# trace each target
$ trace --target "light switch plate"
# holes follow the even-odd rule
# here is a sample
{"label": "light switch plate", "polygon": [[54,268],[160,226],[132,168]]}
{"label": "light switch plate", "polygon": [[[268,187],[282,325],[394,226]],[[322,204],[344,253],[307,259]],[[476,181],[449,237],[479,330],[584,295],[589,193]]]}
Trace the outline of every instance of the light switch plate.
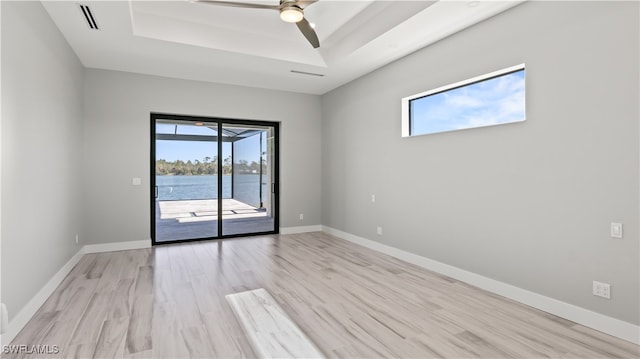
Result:
{"label": "light switch plate", "polygon": [[608,299],[611,299],[611,289],[610,284],[596,281],[593,281],[593,295]]}
{"label": "light switch plate", "polygon": [[133,178],[132,181],[132,185],[141,185],[141,178]]}
{"label": "light switch plate", "polygon": [[623,227],[622,223],[618,223],[612,222],[611,225],[610,234],[612,238],[623,238]]}

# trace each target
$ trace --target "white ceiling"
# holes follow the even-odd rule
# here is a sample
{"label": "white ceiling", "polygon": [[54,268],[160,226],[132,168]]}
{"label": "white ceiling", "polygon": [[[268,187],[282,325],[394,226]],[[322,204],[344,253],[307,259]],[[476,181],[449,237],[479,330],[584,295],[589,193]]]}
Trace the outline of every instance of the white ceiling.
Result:
{"label": "white ceiling", "polygon": [[[247,86],[314,94],[322,94],[434,42],[519,4],[523,0],[485,1],[425,0],[398,1],[360,0],[320,0],[305,9],[305,19],[315,24],[320,44],[320,49],[313,49],[295,25],[280,21],[278,11],[215,6],[185,1],[83,1],[91,10],[100,29],[90,30],[76,1],[43,1],[45,8],[86,67]],[[278,5],[278,0],[248,1],[242,1]],[[325,75],[321,77],[290,72],[291,70]]]}

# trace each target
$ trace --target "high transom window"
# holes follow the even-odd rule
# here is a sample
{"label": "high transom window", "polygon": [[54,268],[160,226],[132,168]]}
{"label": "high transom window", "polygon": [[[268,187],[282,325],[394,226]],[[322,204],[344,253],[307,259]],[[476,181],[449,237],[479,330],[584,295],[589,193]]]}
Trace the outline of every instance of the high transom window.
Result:
{"label": "high transom window", "polygon": [[511,67],[448,85],[411,96],[402,99],[402,136],[406,137],[452,131],[457,130],[525,121],[525,64]]}

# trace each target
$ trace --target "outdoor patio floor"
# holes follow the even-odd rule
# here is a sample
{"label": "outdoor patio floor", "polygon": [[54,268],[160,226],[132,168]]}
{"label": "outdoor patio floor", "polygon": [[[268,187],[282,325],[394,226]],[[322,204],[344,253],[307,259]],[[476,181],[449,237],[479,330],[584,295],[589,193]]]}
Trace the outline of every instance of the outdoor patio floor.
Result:
{"label": "outdoor patio floor", "polygon": [[[218,236],[218,226],[217,222],[218,210],[218,201],[214,199],[202,200],[162,201],[156,201],[156,242],[160,242],[189,239],[209,238]],[[222,199],[223,209],[222,215],[223,223],[223,235],[247,234],[254,233],[273,231],[274,227],[274,221],[264,209],[260,209],[234,199]]]}

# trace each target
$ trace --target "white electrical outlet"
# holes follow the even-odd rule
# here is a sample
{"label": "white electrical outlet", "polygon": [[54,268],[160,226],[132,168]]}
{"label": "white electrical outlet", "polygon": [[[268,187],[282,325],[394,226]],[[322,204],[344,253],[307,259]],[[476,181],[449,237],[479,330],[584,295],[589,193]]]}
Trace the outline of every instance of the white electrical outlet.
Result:
{"label": "white electrical outlet", "polygon": [[377,229],[377,235],[382,235],[382,227],[378,226]]}
{"label": "white electrical outlet", "polygon": [[77,233],[75,236],[75,243],[78,244],[79,242],[79,236]]}
{"label": "white electrical outlet", "polygon": [[371,202],[374,203],[375,203],[376,199],[376,198],[375,194],[372,194],[371,197]]}
{"label": "white electrical outlet", "polygon": [[607,299],[611,299],[611,297],[610,284],[596,281],[593,281],[593,295],[605,298]]}
{"label": "white electrical outlet", "polygon": [[622,223],[618,223],[612,222],[611,225],[610,230],[610,234],[612,238],[622,238],[623,236],[623,227]]}
{"label": "white electrical outlet", "polygon": [[132,178],[132,185],[136,186],[141,185],[141,178]]}
{"label": "white electrical outlet", "polygon": [[304,219],[304,214],[302,213],[299,214],[299,219],[302,220]]}

